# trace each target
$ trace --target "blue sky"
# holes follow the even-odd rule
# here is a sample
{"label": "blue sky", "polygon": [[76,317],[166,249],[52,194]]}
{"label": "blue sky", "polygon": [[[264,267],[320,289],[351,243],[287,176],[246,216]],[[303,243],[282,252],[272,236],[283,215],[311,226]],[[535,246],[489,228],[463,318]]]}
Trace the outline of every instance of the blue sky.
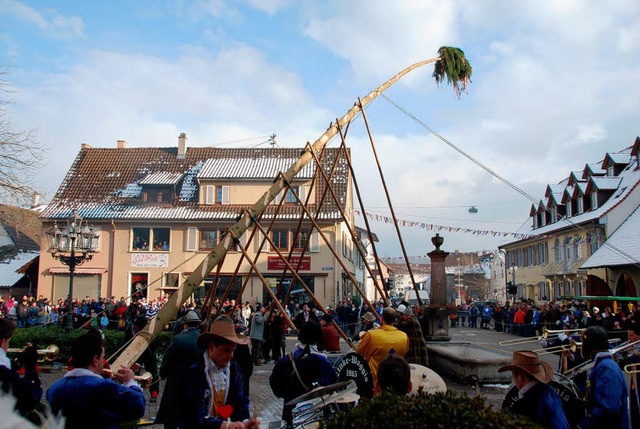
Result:
{"label": "blue sky", "polygon": [[[438,88],[431,77],[432,66],[413,72],[386,93],[389,98],[458,147],[539,201],[548,183],[558,183],[573,171],[631,145],[639,133],[640,88],[635,84],[640,71],[640,4],[636,1],[418,1],[290,1],[286,0],[210,1],[117,1],[101,2],[0,0],[0,65],[10,67],[6,78],[12,85],[11,118],[16,129],[35,130],[35,139],[50,148],[45,168],[38,172],[36,181],[46,202],[55,192],[83,143],[96,147],[115,147],[117,139],[127,140],[129,147],[174,146],[181,131],[188,134],[190,146],[254,147],[276,133],[278,146],[299,147],[319,137],[330,122],[344,114],[354,102],[403,68],[419,60],[434,57],[441,45],[463,48],[475,70],[468,95],[457,100],[449,88]],[[435,137],[384,99],[378,99],[366,110],[398,219],[428,224],[481,231],[513,232],[527,221],[531,202]],[[372,213],[389,216],[361,118],[353,123],[348,139],[367,208]],[[474,251],[493,248],[511,239],[445,230],[445,250]],[[409,255],[423,255],[433,249],[429,239],[435,232],[420,227],[402,227]],[[382,256],[401,255],[393,227],[374,221],[370,225],[379,236]],[[478,214],[469,214],[470,205],[478,207]]]}

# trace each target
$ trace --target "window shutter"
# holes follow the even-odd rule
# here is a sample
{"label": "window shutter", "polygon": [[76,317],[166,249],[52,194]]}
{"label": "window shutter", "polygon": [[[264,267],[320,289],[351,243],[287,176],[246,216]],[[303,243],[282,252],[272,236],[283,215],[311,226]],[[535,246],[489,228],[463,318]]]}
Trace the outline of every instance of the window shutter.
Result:
{"label": "window shutter", "polygon": [[230,187],[227,185],[223,186],[222,187],[222,204],[228,204],[230,203],[229,199]]}
{"label": "window shutter", "polygon": [[285,192],[285,190],[282,190],[281,192],[277,194],[273,202],[276,204],[279,204],[281,200],[282,199]]}
{"label": "window shutter", "polygon": [[[261,231],[258,231],[254,236],[254,251],[256,252],[260,251],[260,245],[263,241],[264,235]],[[262,252],[267,252],[270,250],[270,246],[268,240],[265,240],[264,245],[262,248]],[[245,232],[246,236],[247,232]]]}
{"label": "window shutter", "polygon": [[205,186],[204,189],[204,204],[210,205],[215,203],[215,186]]}
{"label": "window shutter", "polygon": [[304,204],[306,201],[306,186],[302,185],[300,185],[298,189],[298,195],[301,203],[299,204]]}
{"label": "window shutter", "polygon": [[194,227],[188,227],[187,230],[187,246],[186,250],[189,251],[196,251],[197,249],[197,244],[198,228]]}
{"label": "window shutter", "polygon": [[92,226],[93,231],[96,235],[97,237],[97,241],[95,249],[98,252],[102,251],[101,250],[101,240],[102,242],[101,236],[102,234],[102,230],[101,226]]}
{"label": "window shutter", "polygon": [[319,252],[319,232],[314,230],[311,234],[310,236],[309,251],[315,253]]}

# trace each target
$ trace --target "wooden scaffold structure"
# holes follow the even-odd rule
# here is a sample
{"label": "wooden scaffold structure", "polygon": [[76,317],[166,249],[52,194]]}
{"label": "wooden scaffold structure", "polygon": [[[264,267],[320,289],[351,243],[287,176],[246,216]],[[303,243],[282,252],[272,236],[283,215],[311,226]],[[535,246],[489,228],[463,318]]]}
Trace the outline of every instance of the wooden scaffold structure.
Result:
{"label": "wooden scaffold structure", "polygon": [[[364,206],[346,142],[346,138],[351,122],[357,115],[362,114],[407,267],[420,304],[422,304],[403,242],[365,112],[365,107],[409,72],[428,64],[435,63],[433,76],[438,84],[445,81],[453,86],[456,95],[460,96],[470,82],[471,68],[460,48],[442,47],[438,52],[439,56],[416,63],[404,69],[362,98],[340,118],[335,121],[313,144],[307,143],[300,157],[284,172],[280,172],[267,192],[259,198],[253,206],[242,211],[234,224],[228,227],[221,240],[173,294],[159,311],[131,341],[113,363],[113,367],[132,366],[155,338],[176,315],[181,305],[185,303],[202,283],[204,278],[217,267],[213,284],[204,301],[205,313],[202,318],[208,321],[212,312],[219,274],[227,253],[232,247],[243,253],[216,310],[219,314],[242,263],[248,262],[251,268],[240,289],[241,297],[252,271],[259,278],[273,303],[285,318],[289,327],[296,329],[277,297],[284,282],[285,275],[289,274],[294,278],[286,292],[283,302],[287,301],[294,284],[301,285],[315,305],[322,308],[320,302],[297,273],[305,253],[309,248],[311,233],[315,231],[342,267],[345,273],[374,315],[378,317],[373,305],[336,252],[329,239],[322,231],[317,222],[318,211],[314,214],[307,208],[311,191],[303,201],[291,185],[292,180],[310,161],[316,163],[315,173],[311,186],[321,186],[321,198],[318,207],[327,199],[332,199],[339,210],[359,254],[365,261],[366,253],[359,243],[354,226],[332,187],[332,178],[339,169],[349,168],[355,192],[364,220],[376,263],[378,277],[367,263],[365,266],[377,291],[388,306],[389,300],[382,276],[382,271]],[[280,200],[269,222],[263,223],[265,208],[280,194],[286,192],[292,194],[304,212],[299,219],[294,237],[306,237],[296,266],[291,265],[292,248],[287,255],[280,251],[270,238],[270,233],[281,209],[284,198]],[[285,265],[275,294],[255,265],[266,243],[275,250]],[[251,259],[239,239],[250,229],[247,246],[260,237],[257,254]],[[332,158],[326,158],[326,145],[336,137],[340,138],[339,149]],[[334,324],[340,335],[353,347],[351,341],[338,325]],[[303,225],[304,221],[311,226],[304,230]]]}

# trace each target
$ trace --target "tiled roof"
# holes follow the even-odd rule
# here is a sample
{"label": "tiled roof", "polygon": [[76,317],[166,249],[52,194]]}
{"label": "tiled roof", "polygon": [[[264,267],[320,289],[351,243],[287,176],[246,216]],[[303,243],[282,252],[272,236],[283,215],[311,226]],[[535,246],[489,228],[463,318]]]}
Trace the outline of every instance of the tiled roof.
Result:
{"label": "tiled roof", "polygon": [[[255,180],[254,163],[241,161],[261,159],[264,164],[272,166],[260,173],[267,184],[276,177],[278,167],[286,171],[302,152],[302,148],[238,149],[206,147],[189,147],[183,159],[177,158],[177,148],[93,148],[85,146],[81,149],[54,198],[42,215],[43,218],[58,219],[68,217],[75,207],[80,216],[89,220],[110,219],[161,219],[166,220],[213,219],[228,220],[235,219],[243,207],[230,205],[200,206],[199,201],[197,178],[204,176],[204,168],[211,159],[210,165],[219,167],[221,172],[231,172],[240,175],[244,167],[244,175]],[[341,155],[331,183],[342,206],[346,202],[349,170],[345,158],[338,149],[327,148],[323,162],[324,171],[329,172],[335,158]],[[176,196],[174,202],[156,203],[146,203],[141,200],[143,185],[172,181],[178,176],[183,178],[175,184]],[[320,207],[309,207],[313,211],[320,210],[322,219],[339,219],[339,210],[330,195]],[[301,209],[294,206],[283,206],[280,217],[298,217]],[[314,187],[317,202],[326,185],[319,179]],[[300,170],[304,178],[313,176],[314,166],[308,166]],[[267,213],[272,213],[276,206],[268,208]],[[207,177],[214,178],[212,169]],[[274,174],[267,177],[267,172]]]}
{"label": "tiled roof", "polygon": [[607,240],[604,245],[588,258],[581,268],[595,268],[609,266],[614,266],[636,264],[640,264],[640,233],[640,205],[628,218]]}
{"label": "tiled roof", "polygon": [[626,165],[630,162],[630,157],[628,153],[618,153],[610,154],[608,153],[605,158],[603,162],[603,169],[605,169],[609,166],[616,165]]}
{"label": "tiled roof", "polygon": [[[607,189],[619,190],[612,194],[610,198],[596,209],[587,211],[538,228],[533,229],[531,225],[524,225],[516,232],[523,234],[547,234],[564,229],[573,225],[577,225],[603,217],[629,195],[629,194],[636,186],[640,186],[640,170],[627,166],[618,177],[597,177],[591,176],[590,181],[586,183],[581,182],[577,183],[574,192],[574,198],[580,193],[585,194],[587,190],[587,183],[593,183],[598,182],[603,186],[609,186]],[[609,182],[618,182],[617,187],[609,188],[613,185]]]}
{"label": "tiled roof", "polygon": [[7,233],[10,241],[19,251],[38,251],[40,247],[39,243],[42,236],[42,224],[39,218],[39,213],[31,210],[17,207],[0,204],[0,222]]}
{"label": "tiled roof", "polygon": [[14,257],[0,262],[0,288],[11,287],[23,277],[23,274],[17,272],[20,268],[30,261],[38,257],[40,253],[37,251],[32,251],[28,252],[20,252]]}
{"label": "tiled roof", "polygon": [[182,179],[183,173],[160,172],[156,173],[149,174],[138,183],[141,185],[175,185]]}
{"label": "tiled roof", "polygon": [[[285,172],[299,157],[292,158],[265,156],[259,156],[252,158],[224,159],[208,159],[196,177],[199,179],[272,179],[277,176],[280,171]],[[312,179],[315,173],[315,168],[314,163],[308,163],[296,176],[297,179]]]}
{"label": "tiled roof", "polygon": [[591,186],[595,186],[596,190],[613,190],[617,189],[622,179],[620,177],[598,176],[592,176],[589,181],[589,185],[587,187],[587,192],[589,191]]}

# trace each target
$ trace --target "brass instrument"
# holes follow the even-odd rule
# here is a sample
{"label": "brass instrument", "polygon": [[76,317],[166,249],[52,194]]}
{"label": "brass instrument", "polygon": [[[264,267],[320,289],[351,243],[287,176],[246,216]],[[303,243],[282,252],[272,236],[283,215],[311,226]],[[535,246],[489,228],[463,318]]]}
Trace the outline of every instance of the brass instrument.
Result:
{"label": "brass instrument", "polygon": [[624,371],[630,374],[635,374],[640,372],[640,363],[635,363],[631,364],[628,364],[624,366]]}
{"label": "brass instrument", "polygon": [[[613,358],[616,362],[622,359],[626,358],[631,354],[640,352],[640,340],[630,343],[626,342],[616,348],[609,350]],[[594,359],[590,359],[566,372],[565,376],[571,378],[575,376],[591,369],[595,364]]]}
{"label": "brass instrument", "polygon": [[581,348],[582,342],[577,342],[571,337],[569,345],[564,344],[562,345],[544,348],[532,350],[540,356],[549,354],[553,354],[567,350],[569,350],[574,354],[580,346]]}
{"label": "brass instrument", "polygon": [[[38,349],[37,352],[38,355],[43,355],[44,357],[37,362],[52,362],[56,360],[59,355],[60,350],[56,344],[52,344],[48,345],[46,349]],[[26,347],[22,348],[8,348],[6,353],[20,353],[24,351]]]}
{"label": "brass instrument", "polygon": [[[153,381],[153,377],[151,373],[147,372],[143,372],[140,376],[136,375],[135,374],[134,379],[139,382],[142,388],[146,388],[150,386],[151,385]],[[117,374],[118,372],[114,370],[104,368],[103,371],[104,372],[111,374]]]}
{"label": "brass instrument", "polygon": [[500,341],[499,344],[501,346],[511,346],[537,342],[542,340],[557,339],[561,333],[580,332],[586,331],[582,328],[572,329],[550,330],[543,326],[542,332],[542,336],[538,337],[520,338],[513,339]]}

